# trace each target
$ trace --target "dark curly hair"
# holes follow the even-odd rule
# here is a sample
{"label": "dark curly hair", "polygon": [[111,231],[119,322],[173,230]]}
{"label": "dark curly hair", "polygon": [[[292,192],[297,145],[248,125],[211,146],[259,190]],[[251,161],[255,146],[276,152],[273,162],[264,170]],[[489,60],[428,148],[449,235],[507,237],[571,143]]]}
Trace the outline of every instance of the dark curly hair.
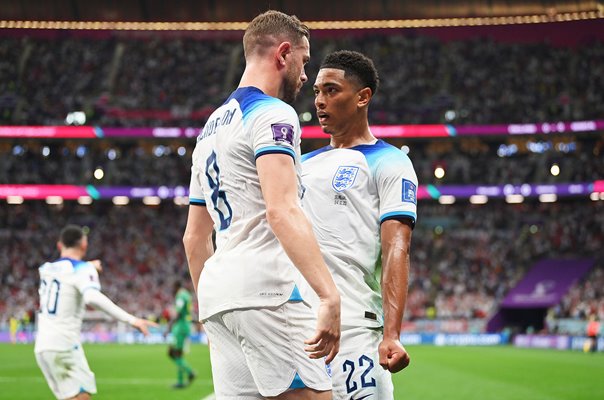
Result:
{"label": "dark curly hair", "polygon": [[332,68],[344,70],[346,78],[350,76],[354,77],[362,87],[368,87],[372,90],[372,95],[376,95],[379,85],[379,75],[372,60],[359,52],[347,50],[340,50],[329,54],[325,57],[320,67],[321,69],[326,68]]}

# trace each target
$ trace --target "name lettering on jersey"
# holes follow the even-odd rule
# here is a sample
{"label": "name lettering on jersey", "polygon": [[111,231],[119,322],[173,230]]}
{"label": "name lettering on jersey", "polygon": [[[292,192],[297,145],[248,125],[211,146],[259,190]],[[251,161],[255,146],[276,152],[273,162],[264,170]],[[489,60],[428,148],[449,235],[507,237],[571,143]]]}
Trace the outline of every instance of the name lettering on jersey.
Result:
{"label": "name lettering on jersey", "polygon": [[277,123],[275,124],[271,124],[271,128],[273,135],[273,137],[276,142],[284,142],[288,143],[293,146],[294,130],[293,126],[289,124],[283,123]]}
{"label": "name lettering on jersey", "polygon": [[354,183],[359,170],[359,168],[354,166],[339,166],[332,180],[332,186],[335,191],[339,193],[353,186]]}
{"label": "name lettering on jersey", "polygon": [[402,202],[407,202],[415,204],[417,204],[417,200],[416,195],[417,188],[415,184],[407,179],[403,179],[402,182]]}
{"label": "name lettering on jersey", "polygon": [[201,134],[198,136],[197,140],[198,142],[216,133],[218,127],[228,125],[232,122],[233,117],[236,111],[236,107],[231,109],[228,109],[221,115],[208,121],[204,127]]}

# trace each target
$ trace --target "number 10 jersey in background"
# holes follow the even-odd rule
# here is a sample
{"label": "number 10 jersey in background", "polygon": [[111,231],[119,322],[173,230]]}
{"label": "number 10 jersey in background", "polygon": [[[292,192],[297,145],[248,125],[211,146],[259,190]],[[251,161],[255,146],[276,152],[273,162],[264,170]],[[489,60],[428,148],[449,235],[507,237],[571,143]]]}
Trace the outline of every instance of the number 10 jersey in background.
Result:
{"label": "number 10 jersey in background", "polygon": [[37,316],[38,332],[35,344],[35,352],[48,351],[60,351],[69,350],[80,344],[81,327],[85,309],[83,294],[86,290],[101,290],[97,269],[91,263],[67,258],[61,258],[53,262],[47,262],[39,268],[40,279],[39,296],[40,305]]}
{"label": "number 10 jersey in background", "polygon": [[297,294],[296,285],[301,283],[302,277],[285,253],[266,220],[266,210],[256,167],[256,158],[270,154],[284,154],[292,157],[297,172],[298,188],[301,195],[300,172],[300,129],[297,115],[293,108],[277,98],[271,97],[254,87],[244,87],[236,90],[211,116],[198,137],[194,152],[189,199],[191,206],[206,206],[213,221],[216,232],[216,253],[206,261],[198,285],[200,319],[205,319],[219,312],[240,308],[277,306],[284,303]]}

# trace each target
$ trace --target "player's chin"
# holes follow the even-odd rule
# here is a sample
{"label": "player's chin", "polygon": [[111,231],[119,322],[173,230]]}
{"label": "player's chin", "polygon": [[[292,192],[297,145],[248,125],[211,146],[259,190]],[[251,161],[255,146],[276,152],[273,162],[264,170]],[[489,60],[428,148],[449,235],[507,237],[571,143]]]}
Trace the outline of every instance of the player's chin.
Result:
{"label": "player's chin", "polygon": [[326,124],[320,123],[321,128],[324,133],[328,134],[332,134],[333,132],[333,130]]}

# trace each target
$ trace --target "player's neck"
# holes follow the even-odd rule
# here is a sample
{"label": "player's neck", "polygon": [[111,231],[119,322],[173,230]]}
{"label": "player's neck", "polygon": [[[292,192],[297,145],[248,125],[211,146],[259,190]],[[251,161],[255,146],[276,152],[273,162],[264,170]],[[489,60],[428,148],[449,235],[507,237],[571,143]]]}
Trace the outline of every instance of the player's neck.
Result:
{"label": "player's neck", "polygon": [[269,65],[267,66],[262,63],[252,63],[247,65],[242,76],[238,87],[248,87],[252,86],[257,88],[266,94],[273,97],[278,97],[281,86],[281,78],[276,75],[278,74],[267,73]]}
{"label": "player's neck", "polygon": [[82,260],[84,254],[83,254],[81,250],[70,248],[66,249],[63,249],[60,254],[61,258],[68,258],[78,260]]}
{"label": "player's neck", "polygon": [[364,124],[363,126],[352,126],[341,132],[337,133],[331,135],[330,144],[332,148],[351,148],[359,145],[368,144],[374,144],[377,140],[370,130],[368,125]]}

